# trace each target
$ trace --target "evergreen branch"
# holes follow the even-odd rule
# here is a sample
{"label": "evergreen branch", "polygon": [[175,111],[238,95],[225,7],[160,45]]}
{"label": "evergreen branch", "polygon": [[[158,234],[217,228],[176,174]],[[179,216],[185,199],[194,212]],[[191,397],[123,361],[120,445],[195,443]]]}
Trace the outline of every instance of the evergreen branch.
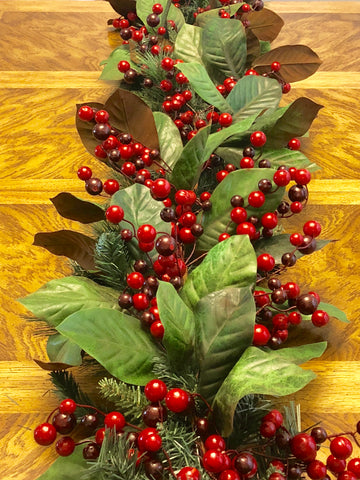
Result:
{"label": "evergreen branch", "polygon": [[[90,399],[87,394],[82,391],[79,385],[76,381],[72,373],[66,370],[67,371],[54,371],[50,372],[50,378],[54,386],[54,393],[62,400],[69,398],[73,399],[76,403],[80,404],[91,405],[92,401]],[[90,412],[88,409],[78,408],[77,413],[81,416]]]}
{"label": "evergreen branch", "polygon": [[123,382],[119,382],[112,378],[104,378],[99,381],[100,393],[103,397],[113,402],[115,405],[123,414],[130,423],[139,423],[141,420],[142,412],[149,403],[139,386],[129,385]]}
{"label": "evergreen branch", "polygon": [[175,373],[169,364],[167,357],[165,354],[155,357],[154,360],[153,373],[155,378],[161,379],[166,384],[168,388],[173,388],[177,387],[182,388],[190,392],[196,392],[197,388],[197,377],[195,373],[191,370],[189,366],[184,367],[182,374]]}

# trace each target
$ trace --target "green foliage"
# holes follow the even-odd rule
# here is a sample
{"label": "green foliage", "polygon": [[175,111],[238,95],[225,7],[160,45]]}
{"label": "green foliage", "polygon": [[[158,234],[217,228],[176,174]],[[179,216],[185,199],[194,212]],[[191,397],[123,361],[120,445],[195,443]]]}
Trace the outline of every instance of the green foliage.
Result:
{"label": "green foliage", "polygon": [[160,155],[165,164],[165,168],[173,168],[181,155],[183,150],[183,144],[178,129],[172,120],[168,115],[161,112],[154,112],[154,118],[158,134],[160,147]]}
{"label": "green foliage", "polygon": [[[320,302],[317,308],[319,310],[323,310],[327,312],[329,316],[334,317],[341,321],[345,323],[349,323],[346,313],[341,310],[335,306],[327,303],[321,302]],[[308,317],[311,318],[311,316]]]}
{"label": "green foliage", "polygon": [[195,331],[196,339],[196,351],[199,358],[200,375],[199,380],[199,392],[211,403],[223,381],[247,347],[251,345],[253,339],[256,309],[251,287],[238,288],[230,287],[212,293],[202,298],[195,307],[194,312],[196,327]]}
{"label": "green foliage", "polygon": [[[161,17],[161,25],[166,24],[166,20],[172,20],[175,22],[178,32],[184,24],[185,20],[181,10],[175,7],[171,4],[169,9],[167,12],[167,0],[160,0],[156,3],[160,3],[163,7],[164,11]],[[136,11],[137,15],[142,21],[147,28],[149,28],[146,21],[147,16],[151,13],[153,4],[153,0],[136,0]]]}
{"label": "green foliage", "polygon": [[56,332],[56,334],[49,336],[46,348],[48,356],[51,362],[60,363],[74,366],[81,365],[82,361],[81,349],[76,344],[60,334]]}
{"label": "green foliage", "polygon": [[56,328],[59,332],[72,340],[102,365],[108,372],[124,382],[139,385],[144,385],[153,378],[152,373],[153,358],[158,354],[159,350],[150,337],[148,333],[143,330],[138,319],[118,311],[105,308],[93,308],[77,312],[67,318]]}
{"label": "green foliage", "polygon": [[301,151],[295,150],[291,150],[287,148],[275,149],[269,149],[265,148],[262,153],[262,158],[266,158],[270,161],[273,168],[275,168],[285,164],[297,168],[306,168],[310,171],[315,171],[320,168],[316,164],[311,162]]}
{"label": "green foliage", "polygon": [[123,78],[124,74],[118,70],[118,63],[123,60],[128,61],[131,67],[140,73],[139,67],[132,61],[129,49],[129,45],[125,45],[123,44],[112,51],[108,58],[102,61],[99,65],[104,65],[104,67],[99,78],[100,80],[111,81],[119,81]]}
{"label": "green foliage", "polygon": [[141,423],[142,412],[149,403],[139,386],[129,385],[123,382],[119,382],[112,378],[102,378],[99,382],[101,396],[109,400],[115,404],[115,407],[119,409],[130,423]]}
{"label": "green foliage", "polygon": [[[61,401],[68,398],[72,399],[78,404],[88,405],[93,404],[87,394],[82,391],[79,385],[76,381],[72,373],[67,370],[65,371],[56,371],[50,372],[50,378],[54,386],[54,391]],[[83,415],[89,413],[89,409],[79,408],[79,406],[75,412],[79,415]]]}
{"label": "green foliage", "polygon": [[306,345],[273,351],[268,349],[262,350],[256,347],[249,347],[231,371],[216,394],[213,404],[214,411],[216,416],[218,427],[224,436],[230,435],[233,427],[233,417],[237,403],[244,396],[250,394],[258,394],[278,396],[288,395],[299,390],[309,383],[316,376],[311,370],[304,370],[298,365],[321,355],[326,347],[326,341],[314,344]]}
{"label": "green foliage", "polygon": [[185,23],[182,27],[177,36],[174,47],[174,55],[178,58],[183,60],[188,63],[191,62],[195,62],[202,63],[201,57],[202,55],[202,29],[198,27]]}
{"label": "green foliage", "polygon": [[211,248],[202,263],[189,274],[181,291],[180,295],[187,305],[193,308],[198,302],[202,298],[211,293],[231,286],[236,287],[246,287],[253,284],[256,278],[257,265],[256,256],[249,239],[247,235],[233,236]]}
{"label": "green foliage", "polygon": [[95,252],[95,265],[101,272],[101,281],[106,285],[115,289],[119,290],[126,287],[126,276],[131,270],[131,258],[126,243],[121,238],[118,232],[109,232],[100,234],[97,242]]}
{"label": "green foliage", "polygon": [[72,454],[68,457],[63,457],[59,456],[49,469],[42,475],[37,480],[68,480],[74,478],[78,479],[83,478],[82,475],[86,473],[86,480],[96,480],[99,478],[89,473],[89,464],[84,459],[82,454],[83,446],[78,446]]}
{"label": "green foliage", "polygon": [[167,355],[159,352],[158,356],[154,357],[153,373],[153,377],[160,379],[165,382],[168,388],[182,388],[190,392],[196,392],[197,388],[197,374],[193,372],[191,365],[187,364],[183,366],[181,372],[175,371],[170,364]]}
{"label": "green foliage", "polygon": [[[202,13],[197,15],[196,19],[195,24],[201,27],[204,27],[207,23],[213,19],[218,18],[219,18],[219,13],[222,8],[223,10],[223,6],[219,8],[212,8]],[[228,11],[232,17],[239,9],[241,5],[235,4],[231,4],[226,7],[226,11]]]}

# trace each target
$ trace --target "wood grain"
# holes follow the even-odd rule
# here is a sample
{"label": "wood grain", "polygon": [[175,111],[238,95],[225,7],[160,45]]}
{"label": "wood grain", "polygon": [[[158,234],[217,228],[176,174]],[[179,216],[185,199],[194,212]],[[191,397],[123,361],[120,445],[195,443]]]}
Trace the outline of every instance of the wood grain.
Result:
{"label": "wood grain", "polygon": [[[32,440],[32,430],[57,403],[47,374],[32,362],[33,357],[46,360],[45,339],[35,335],[35,325],[24,318],[26,311],[15,299],[34,291],[46,282],[71,273],[67,261],[31,244],[36,232],[69,228],[80,231],[82,226],[59,217],[49,199],[61,191],[68,191],[82,198],[87,198],[83,183],[76,179],[77,167],[86,163],[104,181],[108,176],[106,168],[87,153],[79,141],[74,126],[75,104],[90,101],[104,101],[116,85],[96,82],[100,71],[99,62],[109,54],[106,20],[116,15],[106,1],[42,0],[7,0],[0,2],[1,50],[0,133],[1,156],[0,223],[0,269],[2,276],[0,287],[0,467],[2,480],[35,480],[55,458],[54,449],[38,447]],[[303,140],[303,151],[323,168],[310,184],[310,202],[305,212],[287,221],[285,227],[288,232],[298,231],[306,220],[314,218],[323,224],[322,237],[336,240],[315,255],[304,257],[283,275],[283,282],[296,279],[304,291],[317,290],[323,300],[333,303],[346,312],[352,323],[343,324],[334,319],[325,327],[316,330],[306,323],[292,333],[293,341],[310,342],[326,339],[330,345],[323,357],[306,365],[318,374],[317,380],[291,398],[301,403],[303,423],[306,428],[320,420],[330,432],[341,432],[344,428],[353,429],[360,416],[359,380],[360,356],[360,309],[359,292],[360,244],[357,240],[360,229],[360,167],[358,118],[360,111],[357,100],[359,88],[359,38],[360,2],[306,2],[272,1],[271,5],[287,22],[275,44],[304,43],[315,49],[323,59],[321,69],[315,76],[295,84],[285,99],[287,103],[302,95],[324,105],[310,132],[309,138]],[[81,369],[75,369],[76,377],[91,395],[96,395],[96,383]]]}

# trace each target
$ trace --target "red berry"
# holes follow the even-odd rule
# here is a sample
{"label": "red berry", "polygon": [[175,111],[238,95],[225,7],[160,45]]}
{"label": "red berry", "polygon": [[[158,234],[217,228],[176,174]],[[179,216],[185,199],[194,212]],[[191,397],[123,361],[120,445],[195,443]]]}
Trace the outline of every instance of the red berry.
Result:
{"label": "red berry", "polygon": [[95,442],[99,445],[101,446],[104,440],[105,436],[105,428],[101,428],[97,430],[95,436]]}
{"label": "red berry", "polygon": [[214,111],[210,111],[206,116],[207,121],[211,121],[214,125],[214,123],[218,123],[219,118],[219,114],[218,113]]}
{"label": "red berry", "polygon": [[255,147],[261,147],[265,145],[267,139],[265,133],[261,131],[256,131],[251,134],[250,139],[251,144]]}
{"label": "red berry", "polygon": [[269,421],[275,424],[276,429],[280,428],[282,426],[283,422],[283,416],[279,410],[273,409],[263,417],[262,421]]}
{"label": "red berry", "polygon": [[291,89],[291,87],[290,83],[286,83],[284,84],[283,84],[282,88],[282,92],[283,94],[287,94]]}
{"label": "red berry", "polygon": [[92,176],[92,171],[89,167],[85,166],[83,166],[78,169],[77,175],[79,179],[85,181],[91,178]]}
{"label": "red berry", "polygon": [[91,121],[94,117],[94,111],[91,107],[87,106],[83,106],[79,108],[78,112],[78,116],[81,120],[86,121]]}
{"label": "red berry", "polygon": [[167,393],[165,400],[166,405],[169,410],[176,413],[180,413],[186,410],[190,406],[191,402],[191,398],[189,393],[179,388],[174,388]]}
{"label": "red berry", "polygon": [[240,224],[239,224],[236,229],[236,234],[241,235],[247,234],[251,240],[256,238],[258,232],[257,232],[255,227],[252,223],[248,222],[244,222]]}
{"label": "red berry", "polygon": [[232,123],[232,116],[228,113],[221,113],[219,117],[218,122],[221,126],[222,127],[227,127],[231,125]]}
{"label": "red berry", "polygon": [[250,168],[254,168],[254,160],[250,157],[243,157],[240,161],[240,168],[243,169]]}
{"label": "red berry", "polygon": [[116,224],[120,223],[123,220],[124,216],[124,212],[122,208],[117,205],[113,205],[107,208],[105,215],[106,215],[106,219],[110,222]]}
{"label": "red berry", "polygon": [[240,476],[239,473],[234,470],[228,469],[226,469],[220,473],[219,480],[240,480]]}
{"label": "red berry", "polygon": [[291,244],[295,246],[299,246],[302,245],[303,241],[303,237],[301,234],[297,233],[292,233],[294,234],[291,234],[289,239]]}
{"label": "red berry", "polygon": [[77,405],[75,401],[71,399],[66,399],[62,401],[59,406],[59,412],[65,414],[73,414],[75,411],[77,407]]}
{"label": "red berry", "polygon": [[319,236],[321,232],[321,225],[319,222],[311,220],[311,221],[306,222],[303,227],[303,232],[304,230],[305,235],[309,235],[315,238]]}
{"label": "red berry", "polygon": [[321,310],[317,310],[312,314],[311,319],[311,320],[314,326],[319,327],[321,327],[325,325],[329,322],[329,316],[326,311]]}
{"label": "red berry", "polygon": [[55,427],[51,424],[46,422],[36,427],[34,431],[34,438],[35,440],[38,444],[43,446],[47,446],[54,442],[56,438],[57,432]]}
{"label": "red berry", "polygon": [[139,272],[133,272],[127,275],[127,280],[126,280],[129,287],[135,289],[139,289],[143,286],[144,282],[144,276]]}
{"label": "red berry", "polygon": [[192,233],[190,228],[184,227],[180,229],[179,234],[180,239],[183,243],[188,244],[194,243],[196,239],[194,235]]}
{"label": "red berry", "polygon": [[360,478],[360,458],[352,458],[348,463],[347,467],[348,471],[349,471],[356,475],[357,478]]}
{"label": "red berry", "polygon": [[230,214],[231,220],[237,224],[239,224],[243,222],[247,219],[247,212],[244,208],[240,207],[235,207],[237,208],[233,208]]}
{"label": "red berry", "polygon": [[269,254],[265,253],[260,255],[257,258],[257,266],[259,270],[267,272],[271,271],[274,267],[275,265],[275,261],[274,257]]}
{"label": "red berry", "polygon": [[143,224],[145,225],[141,225],[138,229],[137,232],[138,239],[140,242],[149,243],[154,241],[156,236],[156,230],[153,226],[148,224]]}
{"label": "red berry", "polygon": [[94,150],[94,153],[97,158],[101,158],[102,159],[107,158],[107,154],[106,152],[101,145],[97,145]]}
{"label": "red berry", "polygon": [[338,459],[333,456],[334,455],[329,455],[327,459],[327,467],[332,473],[336,474],[340,473],[344,471],[346,467],[346,461],[344,460]]}
{"label": "red berry", "polygon": [[271,337],[271,335],[269,331],[266,326],[259,324],[254,326],[254,332],[253,345],[256,346],[264,346],[267,344]]}
{"label": "red berry", "polygon": [[271,303],[269,295],[266,292],[262,291],[255,291],[254,294],[254,298],[255,302],[258,307],[262,307]]}
{"label": "red berry", "polygon": [[309,435],[305,433],[299,433],[292,438],[290,442],[290,446],[291,452],[297,459],[305,462],[309,462],[315,459],[317,450],[316,447],[316,443],[314,439]]}
{"label": "red berry", "polygon": [[153,55],[159,55],[161,53],[161,49],[160,45],[156,44],[157,45],[153,45],[150,50]]}
{"label": "red berry", "polygon": [[143,32],[140,30],[133,30],[132,35],[132,40],[134,40],[136,42],[140,42],[143,38]]}
{"label": "red berry", "polygon": [[291,180],[291,176],[288,170],[277,170],[274,174],[273,179],[274,183],[278,186],[285,186],[289,184]]}
{"label": "red berry", "polygon": [[289,322],[293,325],[298,325],[301,323],[302,319],[302,317],[300,313],[296,312],[290,312],[288,316]]}
{"label": "red berry", "polygon": [[353,473],[349,471],[344,471],[337,476],[337,480],[357,480],[357,476]]}
{"label": "red berry", "polygon": [[273,437],[276,433],[276,427],[274,423],[269,421],[263,421],[260,427],[260,434],[265,438],[269,438]]}
{"label": "red berry", "polygon": [[163,6],[159,3],[157,3],[152,6],[152,12],[156,14],[161,14],[163,11]]}
{"label": "red berry", "polygon": [[147,399],[151,402],[157,402],[162,400],[166,397],[167,389],[166,384],[162,381],[157,379],[153,379],[155,380],[152,380],[146,384],[144,392]]}
{"label": "red berry", "polygon": [[133,301],[133,304],[135,309],[140,311],[145,310],[149,307],[149,299],[146,294],[142,293],[137,293],[132,296]]}
{"label": "red berry", "polygon": [[229,173],[228,171],[224,170],[220,170],[220,171],[216,173],[216,178],[219,183],[223,180],[225,179],[225,178]]}
{"label": "red berry", "polygon": [[254,191],[250,193],[248,197],[248,201],[249,205],[255,208],[260,208],[265,202],[265,195],[260,191]]}
{"label": "red berry", "polygon": [[174,61],[172,58],[168,57],[164,57],[161,61],[161,67],[166,71],[171,71],[174,66]]}
{"label": "red berry", "polygon": [[253,75],[258,76],[259,74],[253,69],[248,69],[245,73],[244,75],[246,76]]}
{"label": "red berry", "polygon": [[294,138],[290,140],[289,141],[287,145],[290,150],[299,150],[301,146],[301,143],[299,139],[295,138]]}
{"label": "red berry", "polygon": [[148,435],[144,438],[144,446],[146,451],[154,452],[159,451],[162,445],[162,440],[159,434],[155,433]]}
{"label": "red berry", "polygon": [[295,213],[300,213],[303,209],[303,204],[301,202],[297,201],[293,202],[292,202],[290,206],[291,212],[297,214]]}
{"label": "red berry", "polygon": [[209,472],[217,473],[221,472],[224,468],[224,457],[222,453],[217,450],[208,450],[204,455],[202,459],[202,462],[205,469]]}
{"label": "red berry", "polygon": [[326,465],[322,462],[318,460],[312,460],[307,466],[307,467],[306,471],[309,477],[313,480],[322,480],[326,476],[327,470]]}
{"label": "red berry", "polygon": [[272,229],[276,227],[278,223],[278,219],[276,214],[274,213],[268,212],[270,213],[266,213],[262,216],[261,221],[262,226],[268,229]]}
{"label": "red berry", "polygon": [[249,4],[245,3],[241,6],[241,8],[242,12],[246,13],[250,11],[251,10],[251,6]]}
{"label": "red berry", "polygon": [[207,451],[208,450],[215,450],[224,451],[226,448],[226,443],[224,439],[224,438],[219,435],[210,435],[205,441],[204,445]]}
{"label": "red berry", "polygon": [[[173,87],[171,81],[167,79],[165,79],[160,82],[160,89],[166,92],[171,91]],[[156,46],[158,45],[154,45],[154,47]]]}
{"label": "red berry", "polygon": [[94,118],[97,123],[107,123],[109,120],[109,113],[105,110],[98,110],[95,114]]}
{"label": "red berry", "polygon": [[210,199],[211,197],[211,193],[206,191],[200,194],[200,200],[203,202]]}
{"label": "red berry", "polygon": [[124,416],[119,412],[114,411],[109,413],[105,416],[104,423],[105,427],[111,429],[115,428],[116,432],[121,432],[124,427],[126,423]]}
{"label": "red berry", "polygon": [[121,145],[119,149],[121,157],[121,158],[126,160],[130,159],[133,155],[134,154],[133,150],[132,145]]}
{"label": "red berry", "polygon": [[280,70],[281,66],[282,65],[278,62],[274,61],[275,62],[272,62],[271,66],[271,70],[274,72],[278,72]]}
{"label": "red berry", "polygon": [[342,460],[346,460],[352,453],[353,449],[351,442],[346,437],[338,436],[333,439],[330,444],[330,450],[333,456],[337,458]]}
{"label": "red berry", "polygon": [[230,238],[230,234],[223,232],[225,233],[220,234],[218,238],[218,241],[221,242],[229,238]]}
{"label": "red berry", "polygon": [[178,472],[176,476],[177,480],[200,480],[200,472],[194,467],[184,467]]}
{"label": "red berry", "polygon": [[136,168],[134,164],[130,162],[126,162],[122,165],[121,169],[122,173],[123,173],[128,176],[131,176],[135,174],[136,170]]}
{"label": "red berry", "polygon": [[311,179],[311,173],[306,169],[299,169],[295,172],[294,177],[295,182],[300,185],[305,185],[309,183]]}
{"label": "red berry", "polygon": [[104,190],[107,194],[112,195],[118,191],[120,187],[120,186],[117,180],[113,179],[109,179],[104,182],[103,187]]}
{"label": "red berry", "polygon": [[150,332],[153,337],[160,339],[162,339],[164,335],[164,327],[161,321],[159,320],[152,323],[150,328]]}
{"label": "red berry", "polygon": [[154,197],[158,200],[162,200],[166,199],[169,195],[171,190],[171,186],[169,182],[165,179],[159,178],[154,181],[154,183],[151,188],[151,191]]}
{"label": "red berry", "polygon": [[300,288],[298,284],[293,282],[287,282],[283,287],[287,295],[288,299],[293,299],[298,297],[300,293]]}
{"label": "red berry", "polygon": [[75,444],[74,440],[70,437],[64,436],[66,437],[61,437],[57,442],[55,446],[56,452],[61,456],[68,456],[72,454],[75,448]]}

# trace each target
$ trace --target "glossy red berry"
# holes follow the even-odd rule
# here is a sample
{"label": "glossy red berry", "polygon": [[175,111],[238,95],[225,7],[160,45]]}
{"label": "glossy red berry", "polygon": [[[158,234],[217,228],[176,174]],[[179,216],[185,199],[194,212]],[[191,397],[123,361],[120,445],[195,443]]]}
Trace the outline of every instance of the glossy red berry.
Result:
{"label": "glossy red berry", "polygon": [[295,138],[294,138],[290,140],[289,141],[287,145],[290,150],[299,150],[301,147],[301,143],[299,139]]}
{"label": "glossy red berry", "polygon": [[333,456],[334,455],[329,455],[327,459],[327,467],[332,473],[336,474],[340,473],[344,471],[346,467],[346,461],[344,460],[338,459]]}
{"label": "glossy red berry", "polygon": [[184,467],[177,473],[176,478],[178,480],[200,480],[201,476],[200,477],[200,472],[194,467]]}
{"label": "glossy red berry", "polygon": [[312,314],[311,319],[311,320],[314,326],[319,327],[321,327],[325,325],[329,322],[329,316],[326,311],[321,310],[317,310]]}
{"label": "glossy red berry", "polygon": [[290,83],[285,83],[284,85],[283,83],[282,89],[282,93],[285,94],[289,93],[291,89],[291,87]]}
{"label": "glossy red berry", "polygon": [[306,471],[309,477],[313,480],[322,480],[326,476],[327,470],[326,465],[322,462],[318,460],[312,460],[307,466],[307,467]]}
{"label": "glossy red berry", "polygon": [[260,191],[254,191],[250,193],[248,197],[248,201],[249,205],[256,208],[260,208],[265,202],[265,195]]}
{"label": "glossy red berry", "polygon": [[114,411],[109,413],[105,416],[104,423],[105,427],[111,429],[115,428],[116,432],[121,432],[124,427],[126,424],[125,417],[119,412]]}
{"label": "glossy red berry", "polygon": [[278,222],[278,218],[276,214],[274,213],[269,212],[267,213],[266,213],[262,216],[261,221],[262,226],[268,229],[273,229],[277,226]]}
{"label": "glossy red berry", "polygon": [[106,152],[101,145],[97,145],[94,150],[94,154],[97,158],[101,158],[102,159],[107,158],[107,154]]}
{"label": "glossy red berry", "polygon": [[182,389],[178,388],[174,388],[168,392],[165,398],[165,402],[168,409],[173,412],[180,413],[186,410],[190,406],[191,402],[191,398],[188,392]]}
{"label": "glossy red berry", "polygon": [[105,428],[101,428],[97,430],[95,434],[95,442],[99,445],[101,446],[104,440],[105,436]]}
{"label": "glossy red berry", "polygon": [[150,328],[150,332],[153,337],[158,339],[162,339],[164,335],[164,327],[161,321],[159,320],[152,323]]}
{"label": "glossy red berry", "polygon": [[261,425],[260,426],[260,434],[265,438],[270,438],[276,435],[276,427],[274,423],[269,421],[263,421]]}
{"label": "glossy red berry", "polygon": [[298,185],[305,185],[309,183],[311,179],[311,173],[306,169],[299,169],[295,172],[294,177],[294,179]]}
{"label": "glossy red berry", "polygon": [[149,303],[150,303],[149,299],[146,294],[142,293],[137,293],[132,296],[133,304],[133,305],[136,310],[141,310],[139,311],[145,310],[149,307]]}
{"label": "glossy red berry", "polygon": [[283,169],[285,170],[277,170],[274,174],[273,179],[274,183],[278,186],[285,186],[289,184],[291,180],[291,176],[288,170]]}
{"label": "glossy red berry", "polygon": [[223,471],[222,471],[219,476],[219,480],[240,480],[241,477],[237,471],[231,469],[227,469]]}
{"label": "glossy red berry", "polygon": [[227,113],[223,113],[219,115],[218,123],[222,126],[220,127],[227,127],[231,125],[233,120],[231,114]]}
{"label": "glossy red berry", "polygon": [[356,457],[358,458],[353,458],[349,461],[347,466],[347,470],[353,473],[358,478],[360,478],[360,458]]}
{"label": "glossy red berry", "polygon": [[129,287],[135,289],[140,289],[143,285],[145,280],[143,275],[139,272],[133,272],[129,274],[128,274],[126,280]]}
{"label": "glossy red berry", "polygon": [[243,157],[240,161],[240,168],[243,169],[250,168],[254,168],[254,160],[250,157]]}
{"label": "glossy red berry", "polygon": [[155,433],[148,435],[144,439],[144,446],[146,451],[153,452],[159,451],[162,445],[162,440],[159,434]]}
{"label": "glossy red berry", "polygon": [[250,76],[252,75],[257,76],[259,75],[258,72],[257,72],[253,69],[248,69],[245,73],[244,75],[246,76]]}
{"label": "glossy red berry", "polygon": [[267,272],[271,271],[274,268],[275,264],[275,260],[273,256],[269,254],[265,253],[260,255],[257,258],[257,265],[258,269],[262,271]]}
{"label": "glossy red berry", "polygon": [[79,108],[78,112],[78,116],[81,120],[86,121],[91,121],[94,117],[94,111],[91,107],[87,106],[83,106]]}
{"label": "glossy red berry", "polygon": [[271,337],[271,335],[267,327],[263,325],[259,324],[254,326],[254,332],[253,345],[256,346],[264,346],[267,344]]}
{"label": "glossy red berry", "polygon": [[172,58],[168,57],[164,57],[161,61],[161,67],[166,71],[171,71],[174,66],[174,61]]}
{"label": "glossy red berry", "polygon": [[279,62],[275,61],[273,62],[272,62],[271,66],[271,70],[274,72],[278,72],[280,70],[281,66],[281,64]]}
{"label": "glossy red berry", "polygon": [[224,180],[229,173],[228,171],[224,170],[220,170],[220,171],[216,173],[216,178],[219,183]]}
{"label": "glossy red berry", "polygon": [[145,225],[142,225],[138,228],[137,233],[138,239],[140,242],[149,243],[154,241],[156,236],[156,230],[152,225],[148,224],[143,224]]}
{"label": "glossy red berry", "polygon": [[208,450],[204,455],[202,459],[203,466],[208,472],[217,473],[221,472],[224,468],[225,467],[224,463],[224,457],[222,453],[217,450]]}
{"label": "glossy red berry", "polygon": [[274,409],[269,412],[263,417],[263,421],[269,421],[275,424],[276,429],[280,428],[281,425],[282,427],[283,421],[283,416],[280,411]]}
{"label": "glossy red berry", "polygon": [[75,411],[77,407],[77,405],[75,401],[71,399],[66,399],[62,401],[59,406],[59,412],[65,414],[73,414]]}
{"label": "glossy red berry", "polygon": [[243,222],[247,219],[247,212],[244,208],[240,207],[235,207],[237,208],[233,208],[230,214],[230,216],[231,220],[237,224],[239,224]]}
{"label": "glossy red berry", "polygon": [[70,437],[64,436],[66,437],[61,437],[56,443],[55,448],[57,453],[61,456],[68,456],[72,454],[75,448],[75,444],[74,440]]}
{"label": "glossy red berry", "polygon": [[117,205],[113,205],[109,207],[108,208],[105,213],[106,217],[107,220],[112,223],[117,224],[121,222],[123,220],[124,216],[124,212],[122,208]]}
{"label": "glossy red berry", "polygon": [[299,246],[303,244],[303,236],[299,233],[294,233],[290,235],[289,239],[291,244],[295,246]]}
{"label": "glossy red berry", "polygon": [[248,235],[251,240],[255,239],[257,235],[258,231],[257,233],[255,226],[252,223],[248,222],[243,222],[238,225],[236,229],[236,234],[241,235]]}
{"label": "glossy red berry", "polygon": [[152,12],[159,15],[160,14],[163,12],[163,6],[159,3],[157,3],[152,6]]}
{"label": "glossy red berry", "polygon": [[314,439],[309,435],[305,433],[299,433],[292,438],[290,442],[290,446],[291,452],[297,459],[305,462],[309,462],[313,461],[316,457],[317,448],[316,447],[316,443]]}
{"label": "glossy red berry", "polygon": [[104,182],[103,187],[104,190],[107,194],[112,195],[118,191],[120,187],[120,186],[118,181],[114,179],[109,179]]}
{"label": "glossy red berry", "polygon": [[169,195],[171,190],[171,186],[169,182],[165,179],[159,178],[160,179],[156,179],[151,187],[151,191],[154,197],[158,200],[162,200],[166,199]]}
{"label": "glossy red berry", "polygon": [[85,181],[91,178],[92,176],[92,170],[89,168],[91,167],[83,166],[79,168],[77,172],[77,175],[79,179]]}
{"label": "glossy red berry", "polygon": [[34,431],[34,438],[36,442],[40,445],[45,446],[47,446],[54,442],[56,438],[57,432],[55,427],[51,424],[47,422],[36,427]]}
{"label": "glossy red berry", "polygon": [[221,234],[220,234],[218,238],[218,241],[221,242],[229,238],[230,238],[230,234],[229,234],[225,232]]}
{"label": "glossy red berry", "polygon": [[152,380],[146,384],[144,392],[147,399],[151,402],[156,402],[160,401],[164,399],[167,393],[167,389],[166,385],[163,381],[156,379]]}
{"label": "glossy red berry", "polygon": [[250,139],[251,144],[255,147],[263,147],[265,144],[267,139],[265,133],[261,131],[256,131],[251,134]]}
{"label": "glossy red berry", "polygon": [[321,224],[318,222],[313,220],[309,220],[311,221],[306,222],[303,227],[303,232],[304,230],[305,235],[309,235],[315,238],[319,236],[321,232]]}
{"label": "glossy red berry", "polygon": [[298,284],[294,282],[287,282],[283,287],[283,288],[286,292],[289,299],[297,298],[299,296],[300,292],[300,288]]}
{"label": "glossy red berry", "polygon": [[352,453],[353,449],[352,443],[346,437],[338,436],[333,439],[330,444],[330,450],[333,456],[337,458],[342,460],[346,460]]}
{"label": "glossy red berry", "polygon": [[219,435],[210,435],[205,441],[204,445],[207,451],[208,450],[215,450],[224,451],[226,448],[226,443],[224,439],[224,438]]}

